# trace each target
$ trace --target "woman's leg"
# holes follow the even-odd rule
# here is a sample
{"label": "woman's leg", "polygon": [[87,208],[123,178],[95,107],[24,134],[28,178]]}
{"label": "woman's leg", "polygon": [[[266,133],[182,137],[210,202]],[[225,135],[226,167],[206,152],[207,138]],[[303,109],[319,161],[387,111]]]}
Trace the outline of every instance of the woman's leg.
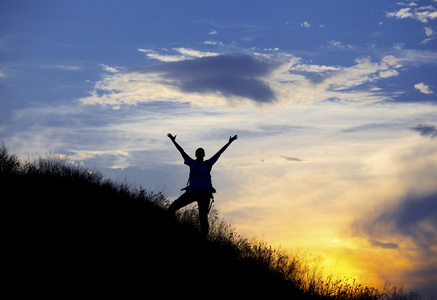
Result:
{"label": "woman's leg", "polygon": [[183,194],[171,204],[167,211],[172,214],[173,214],[178,210],[183,207],[195,201],[196,199],[192,193],[190,192],[186,192]]}
{"label": "woman's leg", "polygon": [[209,211],[210,199],[210,193],[208,192],[204,193],[202,192],[199,196],[198,201],[197,199],[198,205],[200,222],[200,226],[202,234],[205,238],[208,235],[209,229],[208,215]]}

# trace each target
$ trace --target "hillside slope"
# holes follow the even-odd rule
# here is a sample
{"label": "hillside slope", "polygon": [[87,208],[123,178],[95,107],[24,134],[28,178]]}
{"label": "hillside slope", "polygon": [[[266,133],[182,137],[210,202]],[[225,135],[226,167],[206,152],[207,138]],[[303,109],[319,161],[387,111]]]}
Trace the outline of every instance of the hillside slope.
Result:
{"label": "hillside slope", "polygon": [[2,213],[5,226],[3,243],[4,271],[7,277],[3,284],[17,297],[42,296],[47,298],[76,297],[157,298],[182,297],[201,298],[213,296],[239,298],[260,297],[298,299],[413,299],[398,288],[389,293],[330,277],[326,282],[315,269],[308,268],[305,262],[261,243],[250,243],[247,239],[236,234],[230,225],[213,218],[208,239],[203,238],[198,230],[196,210],[187,210],[171,218],[167,213],[168,202],[161,193],[148,192],[125,183],[117,183],[107,180],[99,173],[54,157],[22,163],[3,146],[0,149],[0,172]]}
{"label": "hillside slope", "polygon": [[93,293],[97,295],[119,293],[140,293],[144,295],[160,294],[199,295],[256,295],[260,293],[286,293],[291,296],[297,292],[292,284],[262,264],[242,258],[240,250],[223,236],[216,235],[214,239],[202,239],[196,228],[193,213],[188,212],[177,220],[166,215],[166,201],[162,195],[103,180],[101,174],[89,172],[85,169],[71,166],[59,160],[48,159],[37,162],[23,172],[2,172],[2,200],[6,223],[8,259],[12,279],[18,279],[19,288],[15,291],[60,295]]}

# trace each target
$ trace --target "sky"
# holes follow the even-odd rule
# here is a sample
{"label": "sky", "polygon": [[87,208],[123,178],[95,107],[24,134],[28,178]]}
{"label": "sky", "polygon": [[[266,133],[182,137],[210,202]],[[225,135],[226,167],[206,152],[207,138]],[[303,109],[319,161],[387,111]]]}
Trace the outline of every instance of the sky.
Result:
{"label": "sky", "polygon": [[233,223],[237,231],[249,237],[257,237],[281,249],[306,250],[324,256],[327,268],[345,276],[352,276],[376,285],[387,281],[417,291],[425,300],[437,295],[437,87],[437,0],[397,1],[358,0],[234,1],[125,1],[30,1],[0,1],[0,139],[11,151],[26,159],[50,154],[69,158],[72,162],[99,170],[114,180],[134,182],[150,190],[163,191],[170,200],[177,199],[190,171],[166,135],[170,132],[191,156],[198,147],[204,147],[207,157],[212,156],[236,133],[239,137],[221,157],[212,170],[213,183],[217,191],[215,205],[221,217]]}

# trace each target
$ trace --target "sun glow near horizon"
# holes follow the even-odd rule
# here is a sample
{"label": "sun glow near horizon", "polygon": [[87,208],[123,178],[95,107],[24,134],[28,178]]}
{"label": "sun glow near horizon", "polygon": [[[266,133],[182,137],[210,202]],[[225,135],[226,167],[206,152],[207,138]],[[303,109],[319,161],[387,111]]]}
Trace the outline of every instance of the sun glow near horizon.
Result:
{"label": "sun glow near horizon", "polygon": [[[283,139],[277,142],[285,149],[291,149],[287,155],[305,158],[305,162],[284,159],[277,153],[273,154],[277,144],[273,143],[263,149],[262,155],[255,153],[254,157],[258,157],[258,162],[250,168],[235,170],[232,178],[239,179],[234,191],[218,197],[225,199],[240,199],[233,201],[217,201],[218,208],[235,223],[236,227],[249,236],[258,236],[275,246],[292,250],[307,250],[324,256],[328,268],[336,274],[353,277],[383,287],[385,282],[401,284],[406,288],[413,288],[417,281],[413,276],[400,275],[404,272],[429,262],[435,265],[436,259],[422,255],[426,250],[417,244],[416,236],[406,234],[396,228],[399,211],[412,193],[426,197],[433,192],[437,171],[436,145],[434,141],[406,132],[401,136],[385,136],[379,138],[373,134],[370,139],[359,138],[359,131],[351,137],[356,143],[336,143],[335,134],[318,141],[313,149],[310,145],[305,151],[296,146],[302,143],[299,135],[288,139],[289,147]],[[432,211],[429,219],[424,219],[422,227],[432,233],[432,219]]]}

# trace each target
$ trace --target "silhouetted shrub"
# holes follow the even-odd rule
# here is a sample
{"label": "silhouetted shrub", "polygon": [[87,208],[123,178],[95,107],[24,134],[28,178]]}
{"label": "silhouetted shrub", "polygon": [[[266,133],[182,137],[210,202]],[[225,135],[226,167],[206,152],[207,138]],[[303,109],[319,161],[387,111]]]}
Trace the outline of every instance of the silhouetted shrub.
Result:
{"label": "silhouetted shrub", "polygon": [[2,143],[0,147],[0,174],[5,175],[15,174],[15,173],[19,172],[20,166],[20,162],[17,156],[13,154],[9,154],[9,153],[5,145]]}

